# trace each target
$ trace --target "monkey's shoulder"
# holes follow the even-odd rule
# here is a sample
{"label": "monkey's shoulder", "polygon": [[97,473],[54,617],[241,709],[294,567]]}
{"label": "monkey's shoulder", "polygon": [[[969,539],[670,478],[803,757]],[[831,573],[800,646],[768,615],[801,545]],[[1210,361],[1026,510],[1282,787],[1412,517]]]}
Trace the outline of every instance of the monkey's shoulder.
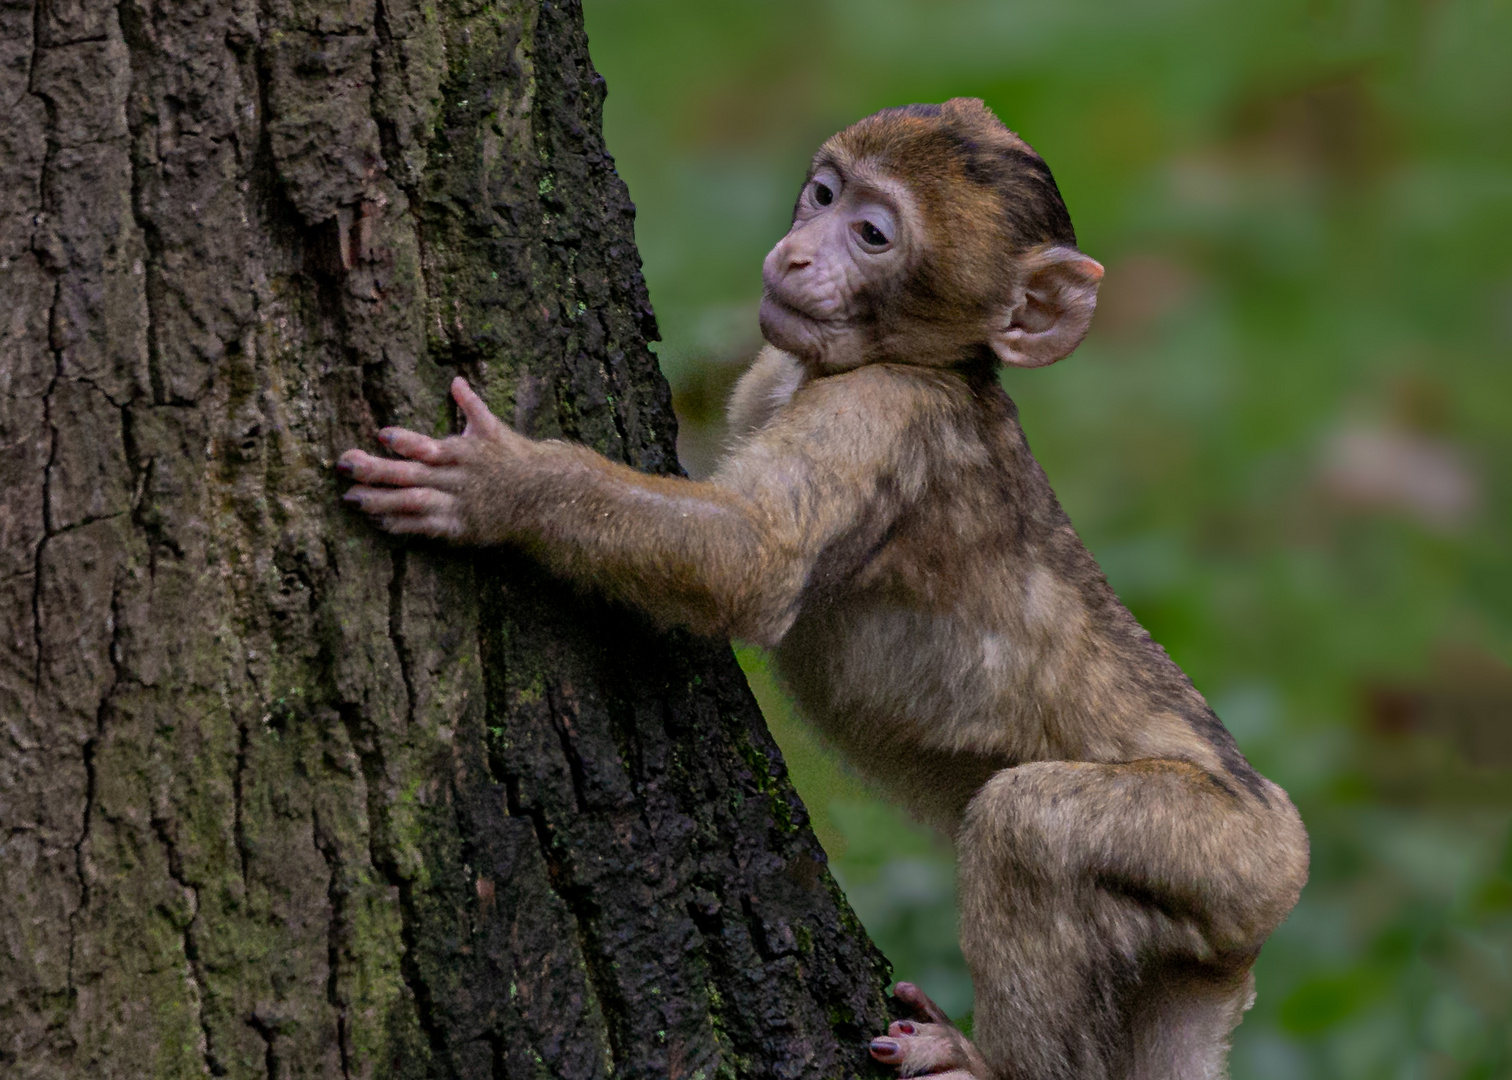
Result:
{"label": "monkey's shoulder", "polygon": [[[747,438],[794,405],[800,414],[869,415],[880,420],[883,413],[896,418],[915,419],[927,416],[952,419],[983,393],[981,387],[972,385],[953,371],[896,363],[869,364],[841,372],[815,376],[795,356],[769,345],[762,350],[733,388],[726,410],[727,430],[735,441]],[[1012,402],[992,383],[1003,414],[1011,420],[1017,417]]]}
{"label": "monkey's shoulder", "polygon": [[1017,407],[998,382],[995,369],[969,370],[883,362],[815,381],[799,391],[803,396],[823,389],[865,416],[874,431],[892,438],[895,454],[926,474],[933,485],[945,484],[969,499],[1012,489],[1014,497],[1035,502],[1053,498],[1039,465],[1034,461],[1018,419]]}
{"label": "monkey's shoulder", "polygon": [[742,423],[716,476],[721,483],[738,488],[765,487],[800,474],[830,491],[831,502],[842,489],[861,497],[868,491],[882,502],[865,507],[868,518],[890,519],[934,492],[936,499],[953,491],[969,504],[1015,496],[1027,500],[1026,510],[1052,497],[1024,442],[1013,404],[990,373],[978,376],[918,365],[880,363],[813,377],[788,355],[772,349],[761,356],[738,387],[731,408],[732,421]]}
{"label": "monkey's shoulder", "polygon": [[975,437],[1006,421],[1017,430],[1012,403],[995,383],[983,386],[955,371],[900,363],[875,363],[838,373],[805,379],[796,388],[781,411],[842,424],[863,423],[874,433],[938,438],[946,434]]}
{"label": "monkey's shoulder", "polygon": [[768,349],[735,387],[728,412],[733,448],[737,455],[766,443],[771,451],[790,452],[803,446],[812,457],[865,455],[888,445],[925,414],[939,411],[930,388],[913,379],[909,370],[892,365],[869,365],[838,373],[813,376],[787,354]]}

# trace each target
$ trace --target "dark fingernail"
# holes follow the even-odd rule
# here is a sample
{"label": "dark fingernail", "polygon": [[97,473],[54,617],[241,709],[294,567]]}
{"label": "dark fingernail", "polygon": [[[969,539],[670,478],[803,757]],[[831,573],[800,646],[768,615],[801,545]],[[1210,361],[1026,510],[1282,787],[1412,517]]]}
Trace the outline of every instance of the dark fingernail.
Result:
{"label": "dark fingernail", "polygon": [[899,1044],[892,1039],[878,1038],[871,1041],[870,1048],[873,1052],[885,1054],[893,1054],[897,1052],[899,1048]]}
{"label": "dark fingernail", "polygon": [[903,1021],[898,1024],[899,1030],[901,1033],[911,1035],[915,1033],[915,1029],[913,1024],[909,1022]]}
{"label": "dark fingernail", "polygon": [[349,461],[343,460],[339,460],[336,465],[336,469],[340,474],[347,475],[351,475],[354,471],[353,466]]}
{"label": "dark fingernail", "polygon": [[353,491],[349,491],[343,495],[343,500],[347,502],[359,505],[361,504],[362,499],[361,495]]}

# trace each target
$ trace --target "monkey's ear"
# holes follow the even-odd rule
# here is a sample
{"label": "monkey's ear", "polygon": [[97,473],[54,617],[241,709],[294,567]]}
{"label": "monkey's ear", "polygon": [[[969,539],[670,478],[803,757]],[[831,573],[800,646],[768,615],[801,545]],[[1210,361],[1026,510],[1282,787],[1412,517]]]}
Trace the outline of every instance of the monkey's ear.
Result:
{"label": "monkey's ear", "polygon": [[1004,308],[999,311],[988,342],[1002,363],[1020,367],[1045,366],[1070,354],[1087,334],[1094,310],[1098,285],[1105,271],[1101,264],[1071,247],[1054,246],[1029,253],[1021,263],[1019,274]]}

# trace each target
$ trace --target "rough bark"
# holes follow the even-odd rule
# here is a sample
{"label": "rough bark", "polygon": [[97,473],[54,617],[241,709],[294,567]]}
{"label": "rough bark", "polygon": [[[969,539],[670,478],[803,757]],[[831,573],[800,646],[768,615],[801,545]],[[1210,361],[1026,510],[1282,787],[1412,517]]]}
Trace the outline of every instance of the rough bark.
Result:
{"label": "rough bark", "polygon": [[0,0],[0,717],[0,1071],[15,1077],[841,1077],[865,1072],[863,1042],[885,1022],[884,966],[839,895],[728,647],[650,628],[631,613],[568,592],[518,557],[389,542],[339,505],[333,456],[392,422],[442,432],[453,422],[444,387],[457,370],[479,380],[494,408],[536,436],[567,435],[652,472],[676,469],[669,396],[645,343],[656,335],[632,241],[632,208],[600,141],[601,82],[589,65],[576,3],[454,0]]}

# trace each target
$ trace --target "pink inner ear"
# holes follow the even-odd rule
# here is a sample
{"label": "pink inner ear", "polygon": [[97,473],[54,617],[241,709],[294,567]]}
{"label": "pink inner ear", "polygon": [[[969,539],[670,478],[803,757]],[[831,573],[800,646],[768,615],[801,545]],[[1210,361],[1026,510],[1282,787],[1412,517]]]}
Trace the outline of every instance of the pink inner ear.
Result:
{"label": "pink inner ear", "polygon": [[1100,263],[1071,248],[1051,248],[1030,254],[1023,262],[1029,277],[1017,303],[1008,314],[1007,327],[993,334],[990,343],[1002,362],[1011,366],[1028,367],[1045,366],[1068,355],[1083,339],[1090,325],[1098,284],[1105,271]]}
{"label": "pink inner ear", "polygon": [[1010,325],[1010,329],[1018,328],[1031,333],[1041,333],[1049,329],[1055,321],[1055,316],[1042,298],[1034,292],[1029,292],[1026,296],[1023,304]]}

